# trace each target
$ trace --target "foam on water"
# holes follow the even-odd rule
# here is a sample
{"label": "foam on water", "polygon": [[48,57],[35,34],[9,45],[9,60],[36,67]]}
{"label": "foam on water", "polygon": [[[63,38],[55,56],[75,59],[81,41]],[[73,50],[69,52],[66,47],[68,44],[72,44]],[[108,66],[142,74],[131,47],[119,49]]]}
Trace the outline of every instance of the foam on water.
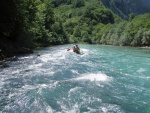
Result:
{"label": "foam on water", "polygon": [[22,87],[23,92],[24,91],[36,89],[41,89],[45,88],[43,89],[47,88],[51,89],[49,88],[55,88],[59,82],[57,81],[55,82],[53,82],[49,84],[44,84],[30,85],[26,85]]}
{"label": "foam on water", "polygon": [[47,55],[42,55],[38,58],[44,62],[48,62],[50,60],[55,60],[55,58],[50,56],[52,55],[50,54],[45,54]]}
{"label": "foam on water", "polygon": [[41,63],[37,64],[35,64],[28,66],[28,69],[40,69],[43,64]]}
{"label": "foam on water", "polygon": [[52,61],[60,63],[59,62],[59,61],[64,60],[66,59],[67,55],[68,52],[64,49],[60,50],[56,50],[55,52],[47,54],[42,55],[38,58],[44,62]]}
{"label": "foam on water", "polygon": [[112,79],[112,78],[107,76],[106,74],[100,73],[95,73],[97,74],[93,73],[86,73],[88,74],[84,74],[74,80],[83,80],[96,81],[111,81]]}
{"label": "foam on water", "polygon": [[76,70],[72,70],[70,71],[74,74],[78,74],[80,73]]}
{"label": "foam on water", "polygon": [[[150,60],[147,53],[146,54],[139,49],[134,55],[130,53],[137,51],[136,49],[106,46],[88,45],[81,45],[81,54],[77,54],[71,51],[67,51],[68,46],[70,47],[71,45],[64,45],[62,46],[52,47],[36,51],[41,55],[37,56],[37,53],[28,56],[20,57],[15,61],[5,61],[5,63],[10,65],[8,67],[0,69],[0,112],[20,112],[25,113],[29,112],[33,113],[37,112],[46,113],[109,113],[124,113],[128,112],[137,113],[149,113],[150,110],[149,105],[150,104],[149,99],[150,98],[149,93],[149,83],[150,79],[149,74],[149,62]],[[143,53],[143,57],[137,57],[135,56]],[[144,56],[147,56],[145,60]]]}
{"label": "foam on water", "polygon": [[105,103],[103,107],[100,107],[100,111],[104,113],[112,113],[110,112],[117,113],[126,113],[122,110],[121,109],[118,105],[112,105],[114,104],[110,105],[112,104],[108,105],[106,104],[105,106]]}
{"label": "foam on water", "polygon": [[137,70],[138,73],[142,73],[146,71],[146,69],[142,68],[141,68]]}
{"label": "foam on water", "polygon": [[69,97],[71,94],[72,93],[76,93],[76,91],[81,89],[81,87],[74,87],[76,88],[71,88],[68,93]]}
{"label": "foam on water", "polygon": [[33,56],[22,56],[24,57],[19,57],[19,59],[23,60],[27,59],[31,59],[35,57]]}

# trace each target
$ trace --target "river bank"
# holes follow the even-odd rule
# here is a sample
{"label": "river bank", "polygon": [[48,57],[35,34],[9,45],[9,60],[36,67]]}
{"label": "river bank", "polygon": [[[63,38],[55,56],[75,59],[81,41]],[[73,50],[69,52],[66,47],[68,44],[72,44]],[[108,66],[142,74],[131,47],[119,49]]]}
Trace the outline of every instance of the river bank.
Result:
{"label": "river bank", "polygon": [[11,57],[25,54],[29,54],[33,53],[33,49],[27,48],[17,48],[9,51],[8,50],[6,51],[1,51],[0,49],[0,60],[4,60],[3,59]]}
{"label": "river bank", "polygon": [[150,46],[144,46],[146,47],[141,47],[139,48],[150,49]]}

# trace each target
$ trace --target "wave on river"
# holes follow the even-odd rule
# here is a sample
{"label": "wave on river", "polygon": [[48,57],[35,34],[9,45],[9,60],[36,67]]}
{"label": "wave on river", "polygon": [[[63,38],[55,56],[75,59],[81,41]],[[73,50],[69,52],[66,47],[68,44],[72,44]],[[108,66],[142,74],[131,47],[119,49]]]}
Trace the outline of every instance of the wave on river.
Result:
{"label": "wave on river", "polygon": [[22,56],[15,58],[6,59],[1,63],[0,74],[0,113],[58,113],[126,113],[149,113],[150,109],[150,90],[149,86],[150,80],[150,60],[149,56],[150,54],[150,50],[138,48],[122,47],[107,46],[93,45],[79,45],[82,54],[77,54],[71,51],[66,50],[73,45],[62,45],[46,48],[42,48],[35,50],[33,54]]}

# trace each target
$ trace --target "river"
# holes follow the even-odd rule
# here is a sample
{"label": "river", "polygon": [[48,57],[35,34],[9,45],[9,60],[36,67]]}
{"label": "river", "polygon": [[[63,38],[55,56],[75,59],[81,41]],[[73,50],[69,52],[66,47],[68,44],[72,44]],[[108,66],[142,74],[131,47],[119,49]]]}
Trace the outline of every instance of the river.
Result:
{"label": "river", "polygon": [[68,51],[67,52],[67,48],[71,48],[72,45],[64,45],[45,48],[36,49],[33,54],[16,57],[7,59],[1,62],[0,75],[0,113],[150,113],[150,49],[127,47],[106,46],[102,45],[84,45],[80,44],[79,46],[81,49],[81,55],[72,52],[72,50]]}

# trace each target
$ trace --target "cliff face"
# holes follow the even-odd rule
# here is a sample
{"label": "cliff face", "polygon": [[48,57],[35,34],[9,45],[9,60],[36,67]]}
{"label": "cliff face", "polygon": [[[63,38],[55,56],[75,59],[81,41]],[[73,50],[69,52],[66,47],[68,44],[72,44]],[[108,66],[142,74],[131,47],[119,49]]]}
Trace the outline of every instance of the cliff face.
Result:
{"label": "cliff face", "polygon": [[150,1],[148,0],[101,0],[106,7],[110,9],[115,13],[121,17],[125,19],[128,19],[129,14],[133,13],[137,15],[139,14],[150,13]]}

